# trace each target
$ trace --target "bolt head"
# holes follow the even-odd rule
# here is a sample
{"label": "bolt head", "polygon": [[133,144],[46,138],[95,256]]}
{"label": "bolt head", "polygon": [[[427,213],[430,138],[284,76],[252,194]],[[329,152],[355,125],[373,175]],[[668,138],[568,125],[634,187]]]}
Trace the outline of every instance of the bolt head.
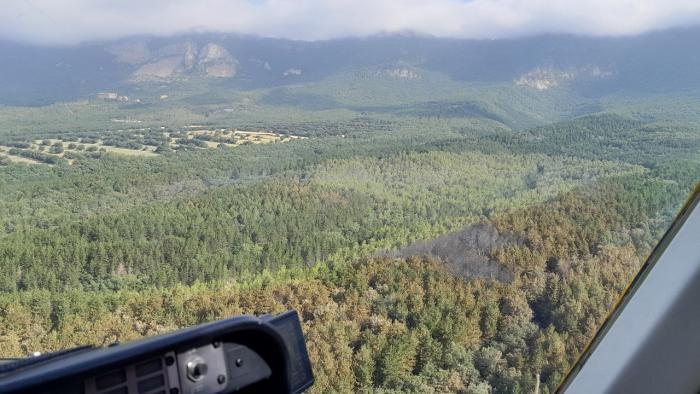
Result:
{"label": "bolt head", "polygon": [[194,382],[201,380],[208,372],[208,366],[202,358],[198,357],[194,357],[186,363],[187,377]]}

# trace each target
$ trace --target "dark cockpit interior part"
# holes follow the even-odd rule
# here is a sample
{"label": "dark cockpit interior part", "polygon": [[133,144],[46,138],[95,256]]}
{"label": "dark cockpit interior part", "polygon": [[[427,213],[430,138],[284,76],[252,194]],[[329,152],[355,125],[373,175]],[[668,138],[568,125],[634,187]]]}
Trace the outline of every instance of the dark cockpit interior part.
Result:
{"label": "dark cockpit interior part", "polygon": [[108,394],[140,394],[239,393],[254,392],[277,393],[300,393],[313,384],[313,376],[298,316],[294,310],[275,316],[241,316],[205,324],[134,342],[101,348],[81,347],[10,362],[0,365],[0,391],[7,393],[38,392],[43,393]]}

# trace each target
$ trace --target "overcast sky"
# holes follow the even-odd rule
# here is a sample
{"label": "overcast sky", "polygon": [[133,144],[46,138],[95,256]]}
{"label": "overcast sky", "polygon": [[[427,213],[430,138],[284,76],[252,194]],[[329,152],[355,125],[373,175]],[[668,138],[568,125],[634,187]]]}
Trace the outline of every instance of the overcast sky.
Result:
{"label": "overcast sky", "polygon": [[596,35],[629,35],[657,29],[700,23],[700,0],[409,0],[0,0],[0,39],[47,44],[71,44],[86,41],[117,38],[139,34],[166,35],[191,31],[232,32],[265,36],[309,40],[399,32],[414,32],[446,37],[481,38],[501,38],[548,32]]}

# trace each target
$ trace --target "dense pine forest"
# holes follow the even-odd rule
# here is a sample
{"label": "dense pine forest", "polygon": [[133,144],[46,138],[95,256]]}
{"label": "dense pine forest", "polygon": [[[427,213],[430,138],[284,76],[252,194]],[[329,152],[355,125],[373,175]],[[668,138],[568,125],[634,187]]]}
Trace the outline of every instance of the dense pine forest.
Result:
{"label": "dense pine forest", "polygon": [[234,315],[277,313],[292,308],[299,310],[316,378],[312,392],[430,392],[501,393],[553,392],[674,218],[700,176],[699,102],[694,93],[593,94],[571,85],[543,91],[509,82],[470,83],[449,74],[402,65],[414,79],[402,81],[374,66],[280,87],[232,87],[204,81],[178,81],[166,86],[142,85],[139,103],[90,98],[43,105],[0,107],[0,355],[7,357],[92,343],[103,346]]}

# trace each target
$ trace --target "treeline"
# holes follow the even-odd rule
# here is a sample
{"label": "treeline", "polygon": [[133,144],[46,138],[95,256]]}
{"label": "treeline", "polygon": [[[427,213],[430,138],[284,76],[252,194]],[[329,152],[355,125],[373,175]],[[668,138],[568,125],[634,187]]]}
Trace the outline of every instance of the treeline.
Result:
{"label": "treeline", "polygon": [[[65,160],[58,156],[51,154],[47,154],[36,151],[13,148],[8,151],[9,155],[19,156],[31,159],[42,162],[48,164],[60,164],[65,163]],[[62,151],[57,153],[61,153]]]}
{"label": "treeline", "polygon": [[0,141],[0,145],[22,149],[27,149],[31,147],[31,143],[26,142],[14,141]]}
{"label": "treeline", "polygon": [[[37,221],[24,226],[8,221],[0,248],[0,256],[4,256],[0,288],[7,291],[41,288],[55,290],[69,288],[101,289],[130,284],[168,286],[178,283],[220,280],[255,274],[265,269],[298,268],[308,269],[320,261],[350,261],[370,252],[397,247],[418,239],[430,238],[508,207],[520,207],[552,197],[576,185],[614,174],[633,174],[640,169],[608,163],[539,156],[493,156],[470,153],[462,155],[434,152],[421,154],[400,154],[381,159],[332,161],[310,171],[309,178],[283,177],[249,183],[234,182],[193,196],[83,218],[59,217],[54,223]],[[116,182],[106,187],[123,192],[133,186]]]}
{"label": "treeline", "polygon": [[359,116],[346,120],[322,121],[313,121],[271,124],[268,129],[276,133],[313,137],[322,136],[330,136],[349,135],[367,133],[373,134],[390,132],[398,127],[395,121],[384,119],[379,119],[366,116]]}
{"label": "treeline", "polygon": [[509,134],[501,133],[487,137],[499,145],[516,152],[535,152],[576,157],[612,160],[638,164],[653,168],[661,163],[692,157],[700,148],[700,135],[694,130],[681,126],[664,126],[649,124],[612,114],[605,114],[584,117],[573,120],[531,129],[526,132]]}

